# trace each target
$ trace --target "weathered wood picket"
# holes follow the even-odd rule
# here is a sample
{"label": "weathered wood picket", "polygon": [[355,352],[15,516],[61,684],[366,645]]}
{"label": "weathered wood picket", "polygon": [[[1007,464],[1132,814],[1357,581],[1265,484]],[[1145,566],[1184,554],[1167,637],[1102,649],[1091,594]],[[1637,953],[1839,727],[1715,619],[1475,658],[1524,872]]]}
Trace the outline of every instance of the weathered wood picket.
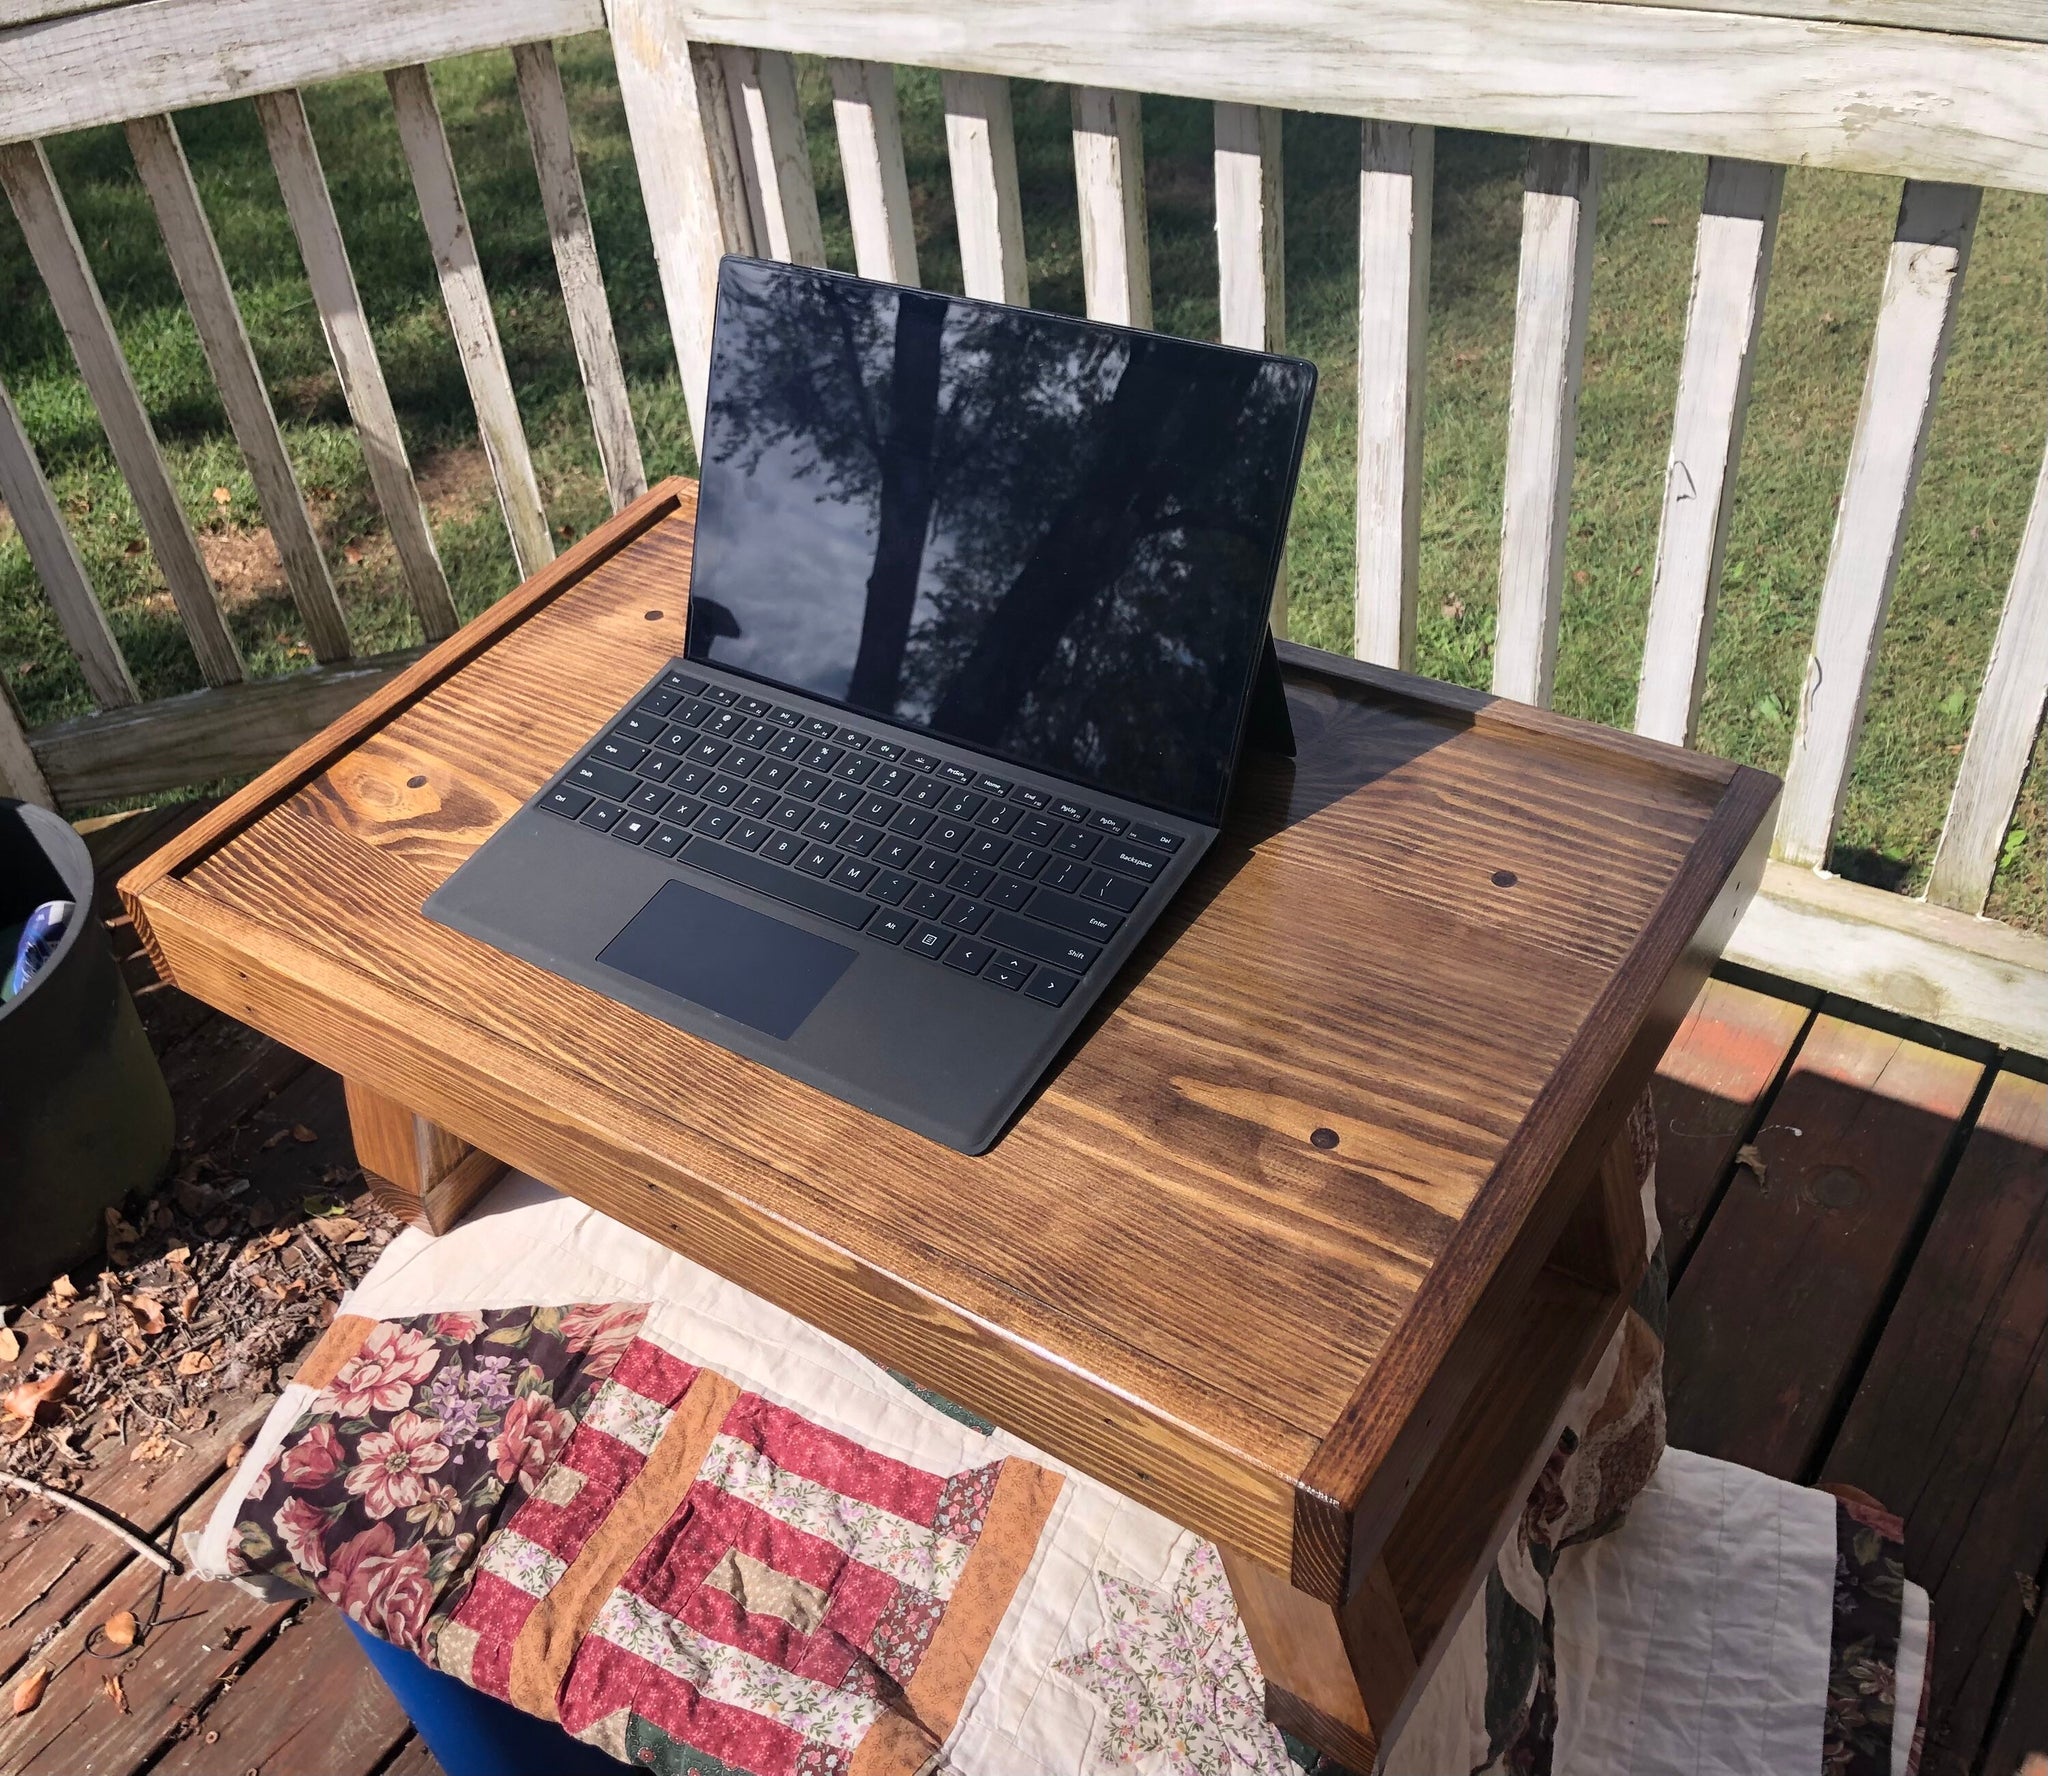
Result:
{"label": "weathered wood picket", "polygon": [[[1758,967],[2037,1053],[2048,1052],[2048,969],[2039,940],[1980,919],[2048,691],[2048,463],[2044,467],[1924,902],[1825,875],[1969,261],[1982,186],[2048,192],[2048,10],[2015,0],[1400,0],[1366,9],[1317,0],[1162,8],[1038,0],[405,0],[0,0],[0,179],[79,363],[208,689],[143,705],[11,402],[0,388],[0,488],[99,709],[31,734],[0,700],[0,787],[68,807],[255,769],[324,722],[399,662],[357,659],[170,114],[193,104],[253,98],[406,583],[430,641],[456,621],[297,89],[348,74],[384,72],[514,554],[529,573],[554,552],[428,67],[471,50],[510,47],[607,489],[616,506],[646,484],[550,40],[609,30],[691,424],[701,429],[715,265],[730,250],[822,264],[823,242],[792,54],[826,56],[859,270],[878,279],[919,280],[894,68],[940,69],[966,291],[1028,302],[1009,79],[1069,84],[1086,299],[1091,316],[1148,326],[1152,304],[1142,153],[1142,91],[1213,100],[1221,336],[1235,344],[1285,344],[1280,112],[1292,108],[1360,117],[1356,651],[1404,668],[1413,663],[1435,126],[1529,134],[1502,527],[1495,692],[1545,703],[1555,670],[1578,400],[1605,143],[1709,155],[1635,718],[1639,732],[1689,744],[1698,712],[1787,163],[1904,175],[1905,186],[1786,773],[1773,866],[1729,953]],[[318,663],[286,678],[249,682],[40,140],[55,133],[119,121],[127,135]]]}

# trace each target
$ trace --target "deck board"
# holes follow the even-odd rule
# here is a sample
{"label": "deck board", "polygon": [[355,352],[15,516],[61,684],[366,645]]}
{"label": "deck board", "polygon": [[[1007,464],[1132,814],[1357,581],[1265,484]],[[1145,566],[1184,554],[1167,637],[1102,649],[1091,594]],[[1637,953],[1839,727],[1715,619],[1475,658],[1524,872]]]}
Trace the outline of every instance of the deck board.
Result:
{"label": "deck board", "polygon": [[1929,1776],[1960,1776],[1991,1723],[2015,1638],[2026,1625],[2025,1579],[2039,1575],[2048,1547],[2048,1187],[2048,1085],[2009,1070],[1998,1074],[1824,1468],[1825,1478],[1869,1491],[1905,1519],[1910,1569],[1931,1594],[1938,1648],[1925,1770]]}
{"label": "deck board", "polygon": [[1792,1480],[1810,1479],[1921,1227],[1984,1071],[1981,1062],[1854,1021],[1824,1007],[1811,1025],[1753,1143],[1758,1162],[1738,1167],[1672,1298],[1667,1358],[1671,1442]]}

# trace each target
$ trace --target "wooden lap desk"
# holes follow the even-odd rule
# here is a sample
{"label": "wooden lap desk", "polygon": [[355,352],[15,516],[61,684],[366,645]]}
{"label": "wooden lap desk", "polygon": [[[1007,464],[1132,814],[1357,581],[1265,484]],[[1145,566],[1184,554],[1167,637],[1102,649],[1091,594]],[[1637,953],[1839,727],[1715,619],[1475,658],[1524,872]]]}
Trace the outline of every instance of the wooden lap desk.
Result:
{"label": "wooden lap desk", "polygon": [[121,890],[158,967],[180,987],[342,1073],[364,1162],[421,1222],[444,1228],[507,1162],[672,1246],[1220,1544],[1281,1724],[1362,1770],[1395,1728],[1536,1477],[1571,1385],[1597,1357],[1646,1263],[1623,1121],[1759,877],[1775,778],[1610,730],[1309,650],[1282,649],[1299,758],[1248,755],[1223,837],[1010,1132],[983,1158],[949,1151],[422,918],[421,902],[683,642],[696,488],[665,482],[124,879]]}

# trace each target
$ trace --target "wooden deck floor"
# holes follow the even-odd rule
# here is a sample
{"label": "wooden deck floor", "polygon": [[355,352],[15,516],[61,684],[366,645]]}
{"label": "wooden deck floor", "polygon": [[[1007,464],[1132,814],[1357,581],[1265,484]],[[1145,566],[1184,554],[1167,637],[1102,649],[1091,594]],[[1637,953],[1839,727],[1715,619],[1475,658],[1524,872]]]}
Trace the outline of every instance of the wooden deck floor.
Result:
{"label": "wooden deck floor", "polygon": [[[1929,1776],[2012,1776],[2024,1751],[2048,1750],[2048,1639],[2037,1606],[2048,1571],[2048,1084],[1983,1047],[1759,982],[1716,979],[1666,1056],[1658,1087],[1660,1190],[1674,1287],[1669,1345],[1672,1441],[1799,1481],[1853,1484],[1906,1518],[1910,1573],[1932,1593],[1936,1632]],[[328,1608],[263,1606],[226,1587],[170,1580],[145,1644],[115,1664],[84,1651],[91,1628],[155,1590],[156,1575],[98,1533],[64,1517],[17,1541],[0,1525],[0,1677],[10,1690],[38,1635],[59,1629],[34,1655],[57,1671],[39,1708],[0,1728],[0,1770],[131,1776],[159,1772],[437,1776],[438,1769]],[[321,1141],[277,1150],[316,1179],[347,1141],[339,1082],[330,1074],[158,984],[122,927],[115,935],[180,1108],[181,1138],[199,1150],[259,1151],[275,1127],[306,1124]],[[165,1468],[98,1474],[81,1489],[152,1534],[201,1522],[224,1479],[224,1453],[260,1403],[250,1402]],[[177,816],[159,812],[94,835],[106,881],[164,835]],[[120,1670],[129,1711],[117,1711],[100,1686]]]}

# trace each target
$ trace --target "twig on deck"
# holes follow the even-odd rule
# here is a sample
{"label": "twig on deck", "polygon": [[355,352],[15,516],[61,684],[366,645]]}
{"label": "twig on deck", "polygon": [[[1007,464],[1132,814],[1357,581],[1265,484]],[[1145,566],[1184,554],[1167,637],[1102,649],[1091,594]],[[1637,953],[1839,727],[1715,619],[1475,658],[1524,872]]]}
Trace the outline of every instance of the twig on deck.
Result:
{"label": "twig on deck", "polygon": [[127,1544],[131,1549],[172,1576],[177,1576],[182,1570],[176,1561],[114,1518],[77,1496],[10,1472],[0,1471],[0,1482],[42,1498],[88,1519]]}

